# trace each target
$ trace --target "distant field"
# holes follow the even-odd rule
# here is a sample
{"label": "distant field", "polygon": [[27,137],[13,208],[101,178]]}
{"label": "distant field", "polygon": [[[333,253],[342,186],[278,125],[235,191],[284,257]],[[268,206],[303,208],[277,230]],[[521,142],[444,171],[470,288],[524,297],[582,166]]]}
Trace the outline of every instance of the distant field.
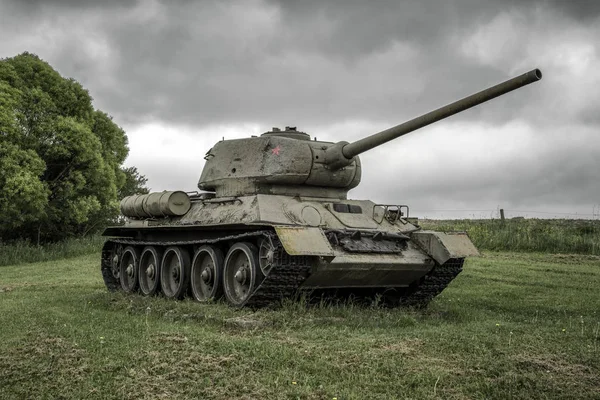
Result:
{"label": "distant field", "polygon": [[[98,269],[99,253],[51,262],[0,267],[0,399],[43,398],[83,399],[88,398],[149,399],[159,398],[256,399],[262,398],[337,399],[372,399],[418,398],[461,399],[600,398],[600,256],[523,254],[484,252],[484,257],[469,259],[463,272],[427,310],[419,312],[348,305],[307,308],[297,303],[288,303],[278,310],[235,311],[222,304],[202,305],[187,301],[178,302],[105,293]],[[243,328],[226,321],[235,316],[263,324],[261,328]]]}
{"label": "distant field", "polygon": [[514,218],[503,221],[499,220],[423,220],[419,222],[422,227],[426,229],[448,231],[466,231],[478,248],[486,250],[505,251],[567,253],[600,255],[600,220],[535,219]]}

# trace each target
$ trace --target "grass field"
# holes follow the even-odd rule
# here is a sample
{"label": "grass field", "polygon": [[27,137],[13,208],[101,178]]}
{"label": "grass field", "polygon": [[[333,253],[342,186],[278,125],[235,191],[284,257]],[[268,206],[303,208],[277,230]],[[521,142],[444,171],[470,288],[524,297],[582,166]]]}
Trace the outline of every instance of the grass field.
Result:
{"label": "grass field", "polygon": [[600,220],[534,219],[514,218],[503,221],[498,219],[424,220],[419,222],[423,228],[428,229],[446,231],[466,231],[478,248],[486,250],[503,251],[538,252],[544,252],[570,254],[587,254],[600,255]]}
{"label": "grass field", "polygon": [[[187,301],[178,302],[106,293],[99,274],[99,254],[57,261],[0,268],[0,399],[43,398],[83,399],[88,398],[152,399],[157,398],[257,399],[261,398],[340,399],[372,399],[420,398],[461,399],[600,398],[600,258],[596,256],[495,253],[485,253],[483,257],[469,259],[462,274],[424,311],[360,307],[355,305],[306,307],[298,303],[287,303],[278,310],[238,311],[221,304],[202,305]],[[231,322],[232,316],[256,322],[260,327],[245,327]]]}

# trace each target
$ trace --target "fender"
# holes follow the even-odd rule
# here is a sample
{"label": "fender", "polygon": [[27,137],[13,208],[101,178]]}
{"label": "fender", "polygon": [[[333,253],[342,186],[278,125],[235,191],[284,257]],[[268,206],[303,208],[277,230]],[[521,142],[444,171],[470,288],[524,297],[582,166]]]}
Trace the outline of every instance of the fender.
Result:
{"label": "fender", "polygon": [[334,252],[332,247],[321,228],[315,227],[278,226],[274,227],[278,237],[287,253],[291,255],[308,255],[330,257],[334,257]]}
{"label": "fender", "polygon": [[430,231],[421,231],[412,233],[411,238],[418,246],[437,262],[441,265],[452,258],[463,258],[469,256],[479,256],[480,254],[468,236],[466,232],[451,232],[447,233]]}

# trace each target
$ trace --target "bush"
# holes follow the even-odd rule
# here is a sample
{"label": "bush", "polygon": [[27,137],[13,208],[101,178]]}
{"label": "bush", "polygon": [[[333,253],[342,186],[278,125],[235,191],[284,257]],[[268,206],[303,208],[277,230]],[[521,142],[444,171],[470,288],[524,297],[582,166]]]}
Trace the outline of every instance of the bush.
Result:
{"label": "bush", "polygon": [[42,246],[34,244],[26,240],[21,240],[9,243],[4,243],[0,242],[0,266],[13,265],[36,262],[56,260],[100,252],[105,238],[99,235],[91,235],[91,236],[80,238],[71,238],[63,241]]}

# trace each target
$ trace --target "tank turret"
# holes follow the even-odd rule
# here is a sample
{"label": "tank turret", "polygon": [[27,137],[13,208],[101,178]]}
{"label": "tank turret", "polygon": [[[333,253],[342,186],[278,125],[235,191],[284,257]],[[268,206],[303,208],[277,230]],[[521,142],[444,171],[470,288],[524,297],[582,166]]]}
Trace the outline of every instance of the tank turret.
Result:
{"label": "tank turret", "polygon": [[274,194],[346,199],[347,192],[359,184],[361,177],[361,165],[358,155],[362,153],[413,131],[539,80],[543,75],[538,68],[526,73],[442,107],[401,124],[351,143],[344,141],[334,143],[311,140],[309,135],[299,131],[294,127],[286,127],[285,131],[276,128],[257,137],[222,141],[213,146],[205,155],[206,163],[200,178],[198,188],[216,193],[216,197],[226,197],[259,194]]}

